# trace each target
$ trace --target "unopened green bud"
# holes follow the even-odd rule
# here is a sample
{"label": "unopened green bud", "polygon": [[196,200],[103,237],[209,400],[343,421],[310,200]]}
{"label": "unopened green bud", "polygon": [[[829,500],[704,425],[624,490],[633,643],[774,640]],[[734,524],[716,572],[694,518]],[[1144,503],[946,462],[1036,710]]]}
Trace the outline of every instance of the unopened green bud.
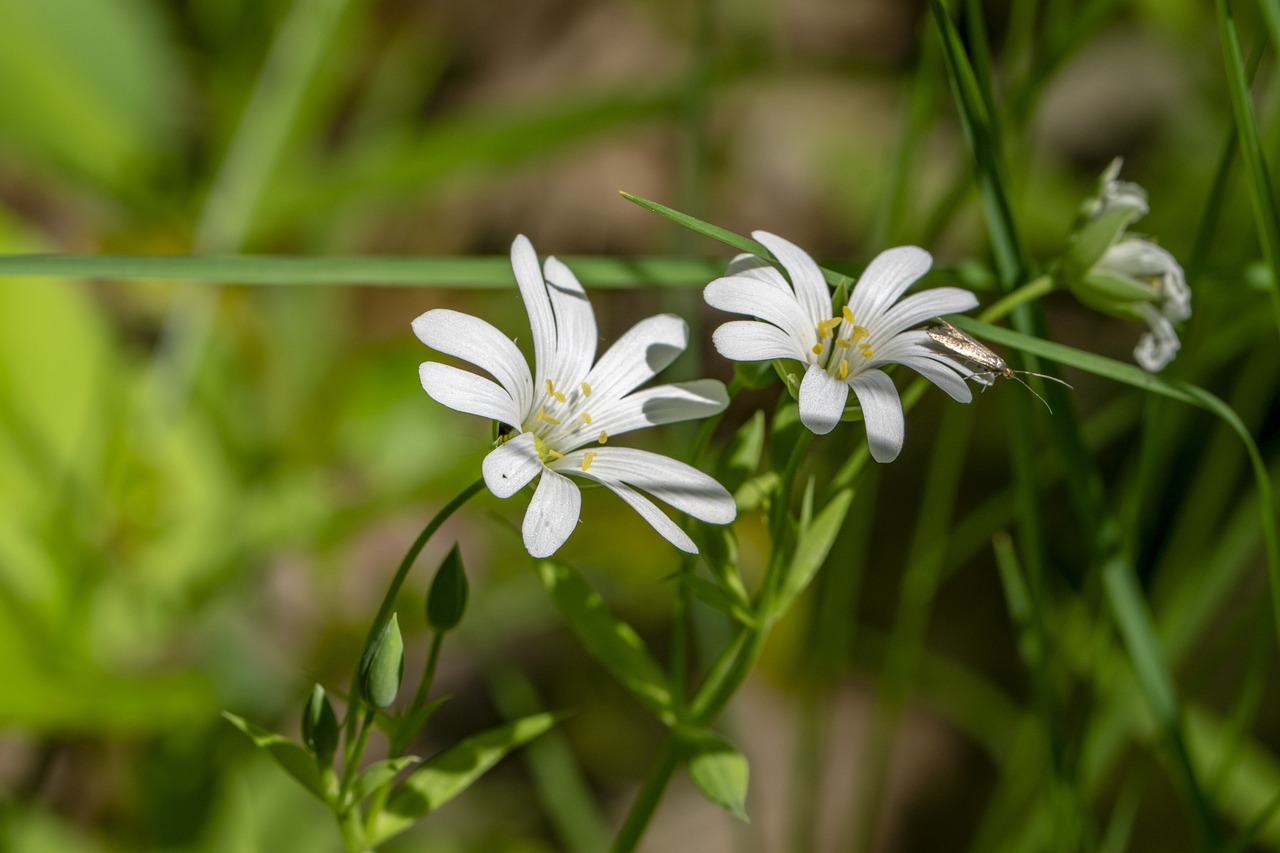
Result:
{"label": "unopened green bud", "polygon": [[426,617],[428,625],[435,631],[444,632],[453,629],[460,621],[465,610],[469,588],[459,548],[456,543],[441,564],[434,578],[428,593],[426,604]]}
{"label": "unopened green bud", "polygon": [[305,744],[316,757],[317,764],[323,767],[330,765],[337,748],[339,729],[335,714],[323,687],[317,683],[303,710],[302,721],[302,737]]}
{"label": "unopened green bud", "polygon": [[360,672],[360,681],[363,695],[370,704],[379,709],[388,707],[395,701],[400,685],[403,672],[403,642],[399,628],[397,615],[393,614],[380,633],[368,647],[362,657]]}

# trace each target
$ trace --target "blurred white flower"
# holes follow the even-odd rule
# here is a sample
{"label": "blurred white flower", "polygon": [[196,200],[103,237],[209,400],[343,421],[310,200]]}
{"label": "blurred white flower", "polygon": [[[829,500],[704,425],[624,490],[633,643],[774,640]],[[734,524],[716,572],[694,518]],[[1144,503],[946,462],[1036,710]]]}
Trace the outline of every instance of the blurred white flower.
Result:
{"label": "blurred white flower", "polygon": [[496,381],[435,361],[420,365],[421,384],[431,398],[453,409],[495,420],[505,425],[498,446],[487,455],[481,466],[486,484],[495,497],[508,498],[541,475],[522,525],[524,544],[533,557],[549,557],[566,541],[580,517],[581,493],[568,477],[588,478],[605,486],[629,504],[664,537],[683,551],[697,553],[694,542],[638,488],[694,517],[714,524],[730,523],[737,513],[732,497],[716,480],[684,463],[643,450],[605,445],[620,434],[655,425],[705,417],[722,411],[729,402],[722,382],[707,379],[634,390],[674,360],[688,345],[686,322],[674,315],[658,315],[637,323],[596,362],[597,328],[593,311],[578,280],[564,264],[549,256],[541,271],[532,245],[522,234],[513,241],[511,256],[515,276],[530,318],[535,366],[534,376],[514,342],[485,320],[447,309],[428,310],[413,322],[414,333],[428,346],[486,370]]}
{"label": "blurred white flower", "polygon": [[735,257],[725,276],[712,282],[703,290],[706,301],[715,308],[759,319],[728,322],[715,331],[713,342],[724,357],[742,362],[793,358],[807,365],[798,393],[799,414],[804,425],[818,435],[830,432],[842,417],[850,389],[856,396],[863,414],[872,457],[879,462],[893,461],[900,451],[905,433],[901,400],[891,378],[880,368],[895,363],[914,369],[960,402],[969,402],[973,395],[964,380],[973,373],[958,359],[938,350],[920,324],[938,316],[972,309],[979,303],[971,292],[955,287],[936,288],[901,299],[906,290],[931,267],[931,256],[921,248],[908,246],[885,250],[870,263],[843,307],[833,313],[832,295],[817,264],[802,250],[781,237],[758,230],[752,236],[767,248],[787,272],[790,282],[765,260],[748,254]]}
{"label": "blurred white flower", "polygon": [[1117,180],[1122,163],[1118,157],[1103,171],[1098,192],[1089,209],[1089,218],[1074,236],[1066,270],[1071,289],[1085,304],[1113,315],[1145,321],[1149,329],[1134,349],[1135,362],[1152,373],[1161,370],[1172,360],[1181,346],[1173,324],[1190,319],[1190,290],[1183,270],[1172,254],[1153,241],[1127,232],[1130,225],[1148,212],[1147,194],[1139,184]]}

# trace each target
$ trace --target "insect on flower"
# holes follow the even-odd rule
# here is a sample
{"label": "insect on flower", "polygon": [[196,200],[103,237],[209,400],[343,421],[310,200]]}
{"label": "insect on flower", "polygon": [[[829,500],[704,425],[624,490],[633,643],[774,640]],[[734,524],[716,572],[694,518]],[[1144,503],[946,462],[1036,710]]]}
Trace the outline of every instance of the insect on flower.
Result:
{"label": "insect on flower", "polygon": [[1030,371],[1012,369],[1003,358],[971,336],[944,320],[938,319],[938,325],[929,327],[924,331],[937,343],[971,363],[984,369],[973,373],[969,378],[989,388],[997,377],[1013,379],[1024,386],[1052,412],[1051,406],[1030,386],[1016,374],[1030,375],[1050,380],[1071,388],[1070,384],[1056,377]]}

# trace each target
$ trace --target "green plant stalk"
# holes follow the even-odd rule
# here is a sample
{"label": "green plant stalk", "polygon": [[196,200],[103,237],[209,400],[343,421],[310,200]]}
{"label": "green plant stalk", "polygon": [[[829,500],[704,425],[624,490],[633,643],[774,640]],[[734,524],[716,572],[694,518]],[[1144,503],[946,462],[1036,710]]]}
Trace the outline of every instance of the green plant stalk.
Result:
{"label": "green plant stalk", "polygon": [[[779,550],[774,550],[756,602],[756,625],[742,628],[717,660],[690,705],[684,727],[699,730],[713,724],[754,667],[763,649],[776,614],[772,613],[782,575],[788,561]],[[635,849],[649,824],[673,775],[680,765],[683,751],[679,730],[670,733],[657,760],[651,767],[614,843],[613,853],[629,853]],[[776,532],[789,516],[789,505],[796,478],[813,435],[804,429],[789,458],[775,501],[775,515],[784,520],[769,526]]]}
{"label": "green plant stalk", "polygon": [[[485,486],[481,477],[467,487],[436,513],[419,534],[404,556],[382,600],[361,648],[361,654],[376,637],[378,632],[389,617],[394,606],[395,598],[419,555],[427,543],[449,517]],[[348,750],[345,754],[342,793],[344,797],[350,780],[362,757],[367,731],[357,737],[356,728],[358,711],[363,705],[359,687],[359,666],[357,666],[352,677],[345,723]],[[353,743],[359,743],[359,750],[351,750]]]}

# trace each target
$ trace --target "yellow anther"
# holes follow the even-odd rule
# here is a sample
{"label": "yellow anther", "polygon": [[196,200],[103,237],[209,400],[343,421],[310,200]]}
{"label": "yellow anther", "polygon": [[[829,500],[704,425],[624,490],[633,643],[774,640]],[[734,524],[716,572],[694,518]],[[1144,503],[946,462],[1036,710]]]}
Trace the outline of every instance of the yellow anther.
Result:
{"label": "yellow anther", "polygon": [[864,344],[860,347],[863,357],[868,359],[872,358],[874,354],[870,347]]}
{"label": "yellow anther", "polygon": [[563,403],[566,401],[565,395],[561,392],[557,391],[554,386],[552,380],[546,378],[545,383],[548,394],[555,398],[558,402]]}
{"label": "yellow anther", "polygon": [[587,472],[593,460],[597,456],[597,452],[585,452],[581,469],[583,472]]}
{"label": "yellow anther", "polygon": [[842,313],[843,319],[851,324],[855,324],[855,318],[853,313],[847,305],[842,307]]}
{"label": "yellow anther", "polygon": [[853,344],[851,340],[843,339],[836,339],[834,343],[837,347],[842,348],[850,348]]}
{"label": "yellow anther", "polygon": [[818,328],[820,337],[825,337],[832,334],[834,329],[842,322],[842,318],[832,318],[818,324]]}
{"label": "yellow anther", "polygon": [[592,390],[588,383],[582,381],[581,388],[585,396],[589,396],[592,394]]}
{"label": "yellow anther", "polygon": [[599,436],[598,441],[599,444],[603,445],[607,443],[608,436],[606,431],[602,430]]}
{"label": "yellow anther", "polygon": [[849,371],[848,368],[848,361],[845,359],[841,359],[839,370],[841,379],[847,379]]}
{"label": "yellow anther", "polygon": [[855,341],[869,336],[869,331],[866,327],[858,325],[854,325],[851,331],[851,339]]}
{"label": "yellow anther", "polygon": [[556,425],[560,425],[561,422],[557,419],[545,413],[543,407],[540,407],[538,414],[536,418],[535,422],[542,422],[544,421]]}
{"label": "yellow anther", "polygon": [[581,415],[584,421],[584,423],[590,425],[592,422],[592,417],[587,412],[583,412]]}
{"label": "yellow anther", "polygon": [[547,449],[547,455],[553,459],[560,459],[564,458],[564,454],[561,453],[552,449]]}
{"label": "yellow anther", "polygon": [[816,343],[812,348],[812,352],[816,355],[821,355],[824,350],[824,345],[821,343]]}

